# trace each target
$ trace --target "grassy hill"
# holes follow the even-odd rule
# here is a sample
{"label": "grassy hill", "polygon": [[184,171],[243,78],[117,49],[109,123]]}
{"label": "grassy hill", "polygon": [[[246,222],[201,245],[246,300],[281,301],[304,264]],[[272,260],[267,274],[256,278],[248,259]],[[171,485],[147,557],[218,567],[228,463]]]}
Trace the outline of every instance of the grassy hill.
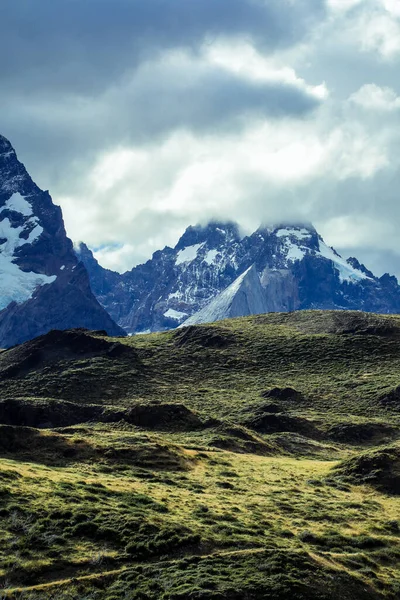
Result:
{"label": "grassy hill", "polygon": [[54,332],[0,354],[0,598],[109,600],[262,599],[356,600],[400,597],[400,317],[372,315],[356,312],[306,311],[297,313],[261,315],[143,336],[110,339],[101,332]]}

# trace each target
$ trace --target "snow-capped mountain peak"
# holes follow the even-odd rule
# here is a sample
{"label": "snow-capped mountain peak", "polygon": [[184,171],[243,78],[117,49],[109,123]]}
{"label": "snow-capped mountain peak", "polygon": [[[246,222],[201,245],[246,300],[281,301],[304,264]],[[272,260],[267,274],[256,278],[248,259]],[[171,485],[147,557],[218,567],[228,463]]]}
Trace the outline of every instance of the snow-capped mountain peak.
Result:
{"label": "snow-capped mountain peak", "polygon": [[[39,217],[35,214],[30,197],[24,188],[30,179],[18,162],[15,152],[5,138],[0,139],[0,172],[2,173],[0,199],[0,310],[5,308],[13,301],[20,304],[28,300],[39,287],[54,282],[57,277],[56,273],[50,274],[45,272],[39,267],[33,267],[28,258],[31,253],[29,247],[37,243],[44,230]],[[21,186],[19,191],[12,191],[19,187],[18,182],[26,184]],[[24,195],[20,191],[25,191]]]}
{"label": "snow-capped mountain peak", "polygon": [[79,265],[70,241],[65,231],[60,208],[54,205],[48,192],[44,192],[37,187],[18,158],[10,142],[0,135],[0,347],[6,347],[44,333],[52,328],[65,328],[94,325],[96,329],[107,329],[111,332],[122,333],[91,293],[87,274],[83,265]]}
{"label": "snow-capped mountain peak", "polygon": [[[400,289],[395,278],[389,276],[378,279],[354,258],[347,261],[325,242],[311,224],[287,223],[259,227],[252,235],[242,237],[235,223],[210,222],[207,226],[189,226],[174,248],[169,248],[156,252],[151,260],[122,275],[107,271],[93,261],[86,252],[80,254],[91,274],[93,289],[98,291],[98,298],[114,318],[129,332],[153,331],[174,328],[184,323],[218,314],[239,316],[235,310],[250,311],[287,311],[305,308],[356,309],[378,312],[400,312]],[[246,303],[253,302],[252,308],[245,308]],[[234,297],[234,309],[229,308]]]}
{"label": "snow-capped mountain peak", "polygon": [[240,241],[241,237],[237,223],[229,222],[212,221],[205,226],[199,225],[193,226],[189,226],[179,240],[174,250],[180,250],[195,245],[204,243],[208,249],[216,249],[228,244]]}

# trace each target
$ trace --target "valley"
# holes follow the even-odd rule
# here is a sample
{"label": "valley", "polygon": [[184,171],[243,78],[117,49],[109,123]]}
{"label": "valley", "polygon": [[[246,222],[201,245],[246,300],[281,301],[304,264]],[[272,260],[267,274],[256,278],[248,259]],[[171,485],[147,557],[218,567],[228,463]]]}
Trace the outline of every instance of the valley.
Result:
{"label": "valley", "polygon": [[50,333],[0,353],[0,565],[1,597],[22,600],[210,599],[398,599],[400,592],[400,317],[341,311],[302,311],[251,316],[142,336],[111,338],[101,331],[74,330]]}

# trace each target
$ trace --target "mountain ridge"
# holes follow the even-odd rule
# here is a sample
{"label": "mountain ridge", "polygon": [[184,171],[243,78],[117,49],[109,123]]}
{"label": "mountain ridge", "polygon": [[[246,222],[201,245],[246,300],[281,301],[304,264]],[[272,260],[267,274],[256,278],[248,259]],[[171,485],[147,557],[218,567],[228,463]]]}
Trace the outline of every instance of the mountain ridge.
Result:
{"label": "mountain ridge", "polygon": [[236,223],[213,221],[204,226],[189,226],[173,248],[167,247],[154,253],[152,258],[122,275],[102,268],[86,245],[82,245],[77,254],[87,267],[94,292],[100,302],[119,324],[129,333],[137,333],[173,329],[203,310],[254,264],[265,295],[266,312],[281,312],[304,309],[339,309],[362,310],[369,312],[396,313],[400,311],[400,288],[396,278],[387,274],[379,278],[353,257],[346,260],[326,243],[311,224],[280,224],[271,226],[263,225],[250,235],[242,236]]}

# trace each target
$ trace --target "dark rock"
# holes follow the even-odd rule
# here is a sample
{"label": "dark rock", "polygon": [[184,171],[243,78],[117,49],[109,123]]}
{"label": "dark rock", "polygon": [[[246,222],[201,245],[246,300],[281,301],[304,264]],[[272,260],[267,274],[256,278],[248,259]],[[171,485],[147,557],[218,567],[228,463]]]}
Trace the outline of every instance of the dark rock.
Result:
{"label": "dark rock", "polygon": [[340,479],[346,483],[361,485],[369,484],[380,491],[396,495],[400,495],[400,447],[388,447],[371,452],[365,453],[343,461],[332,469],[331,475],[334,480]]}
{"label": "dark rock", "polygon": [[19,399],[14,399],[0,400],[0,423],[5,425],[43,429],[61,427],[65,427],[95,420],[100,421],[103,410],[103,407],[94,405],[82,405],[60,400],[53,400]]}
{"label": "dark rock", "polygon": [[332,425],[326,432],[327,438],[340,443],[356,444],[377,443],[382,443],[396,437],[400,437],[400,428],[382,423],[339,423],[341,424]]}
{"label": "dark rock", "polygon": [[245,426],[255,430],[260,433],[270,434],[280,432],[290,432],[297,433],[309,438],[319,439],[322,437],[321,433],[311,422],[306,419],[287,415],[266,413],[258,413],[248,418],[244,423]]}
{"label": "dark rock", "polygon": [[[303,394],[294,389],[289,387],[285,388],[280,388],[276,387],[269,390],[264,391],[260,394],[264,399],[271,398],[283,401],[291,401],[295,402],[304,400]],[[266,412],[277,412],[275,411],[270,411],[266,410]]]}
{"label": "dark rock", "polygon": [[127,410],[124,414],[124,419],[129,423],[141,427],[151,429],[168,429],[184,431],[198,429],[204,427],[203,421],[194,413],[182,404],[167,403],[163,404],[136,404]]}

